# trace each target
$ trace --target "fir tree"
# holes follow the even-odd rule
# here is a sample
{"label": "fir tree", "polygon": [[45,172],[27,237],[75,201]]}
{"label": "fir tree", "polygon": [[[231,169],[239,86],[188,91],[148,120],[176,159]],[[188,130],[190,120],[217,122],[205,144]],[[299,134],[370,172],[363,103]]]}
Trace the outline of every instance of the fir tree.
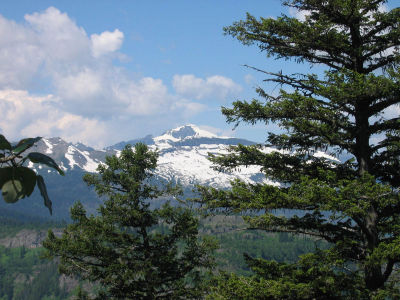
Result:
{"label": "fir tree", "polygon": [[56,237],[51,230],[43,244],[47,252],[47,257],[60,257],[60,272],[69,275],[77,275],[102,287],[97,299],[194,299],[202,296],[202,270],[210,267],[214,261],[210,253],[214,244],[207,240],[198,240],[198,221],[189,209],[181,207],[173,207],[167,202],[157,209],[151,209],[150,204],[167,196],[176,195],[179,189],[168,186],[162,187],[152,181],[157,160],[157,153],[150,151],[146,145],[138,143],[133,150],[128,144],[119,156],[107,157],[105,164],[98,165],[98,174],[86,174],[83,179],[90,186],[94,186],[98,195],[108,197],[100,207],[98,216],[87,216],[82,204],[78,202],[71,210],[72,224],[68,225],[61,237]]}
{"label": "fir tree", "polygon": [[[224,209],[245,214],[249,228],[311,236],[330,242],[331,248],[325,251],[321,250],[302,256],[296,264],[279,263],[245,256],[255,274],[251,279],[228,274],[220,278],[220,284],[215,287],[212,298],[223,299],[369,299],[376,297],[383,299],[399,299],[398,266],[400,259],[400,120],[399,116],[400,90],[400,7],[387,11],[382,8],[385,0],[290,0],[282,3],[307,14],[304,21],[284,15],[277,18],[256,18],[248,14],[247,18],[225,28],[225,33],[236,38],[245,45],[255,44],[270,57],[306,64],[326,66],[323,74],[293,74],[275,73],[261,70],[267,77],[266,81],[277,83],[282,87],[277,97],[260,88],[256,89],[261,100],[235,101],[232,108],[221,108],[229,123],[276,123],[282,129],[281,133],[268,133],[266,145],[275,147],[276,151],[266,153],[261,145],[232,147],[230,155],[210,156],[216,167],[223,170],[252,165],[260,166],[266,177],[280,183],[280,186],[265,184],[250,184],[238,181],[233,182],[231,190],[226,191],[199,186],[205,208],[219,210]],[[275,209],[290,209],[299,212],[291,217],[275,216]],[[324,151],[333,157],[315,155],[316,151]],[[251,215],[254,210],[259,213]]]}

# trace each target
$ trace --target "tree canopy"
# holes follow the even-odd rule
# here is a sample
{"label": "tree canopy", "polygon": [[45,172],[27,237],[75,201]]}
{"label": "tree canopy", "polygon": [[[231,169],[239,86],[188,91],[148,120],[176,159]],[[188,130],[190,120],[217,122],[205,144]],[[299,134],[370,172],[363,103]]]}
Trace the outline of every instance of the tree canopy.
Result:
{"label": "tree canopy", "polygon": [[[232,108],[223,107],[222,111],[228,122],[238,126],[241,122],[253,124],[258,122],[279,125],[281,132],[268,132],[266,146],[273,146],[275,151],[264,151],[264,145],[230,147],[229,155],[211,155],[217,169],[225,170],[252,165],[260,166],[266,177],[279,184],[251,184],[236,180],[229,191],[199,186],[205,208],[212,210],[243,213],[250,228],[307,235],[330,242],[332,248],[302,256],[296,264],[278,263],[250,257],[246,258],[255,275],[251,278],[226,275],[215,288],[213,297],[221,299],[348,299],[394,298],[400,297],[398,281],[398,264],[400,260],[399,230],[400,226],[400,120],[399,116],[400,90],[400,7],[386,11],[383,0],[293,0],[282,2],[285,6],[297,9],[305,14],[305,21],[285,15],[276,18],[256,18],[247,13],[247,18],[225,28],[225,33],[236,38],[245,45],[255,44],[269,57],[305,64],[325,66],[323,74],[287,74],[253,68],[267,75],[266,81],[281,84],[279,95],[273,95],[261,87],[257,88],[259,99],[234,101]],[[294,216],[278,216],[273,212],[278,209],[296,210]]]}
{"label": "tree canopy", "polygon": [[[212,250],[215,243],[206,239],[200,239],[198,235],[198,220],[188,208],[171,206],[166,198],[179,195],[179,188],[154,182],[152,178],[156,167],[157,153],[149,150],[146,145],[139,143],[132,149],[128,144],[118,156],[108,156],[105,163],[98,166],[98,174],[86,174],[83,180],[90,186],[94,187],[98,195],[107,198],[98,210],[98,215],[87,216],[83,205],[78,202],[71,209],[72,224],[67,226],[61,237],[56,237],[51,230],[43,244],[47,252],[47,258],[60,257],[60,272],[69,275],[76,275],[100,285],[101,289],[97,299],[192,299],[201,297],[203,292],[201,284],[205,270],[213,265]],[[152,208],[154,204],[159,204],[161,208]]]}

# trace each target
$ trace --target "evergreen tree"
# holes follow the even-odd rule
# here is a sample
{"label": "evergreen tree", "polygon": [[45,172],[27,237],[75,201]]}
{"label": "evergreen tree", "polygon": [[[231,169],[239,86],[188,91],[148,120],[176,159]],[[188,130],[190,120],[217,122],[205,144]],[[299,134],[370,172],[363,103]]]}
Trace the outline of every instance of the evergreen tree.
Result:
{"label": "evergreen tree", "polygon": [[205,240],[200,241],[198,235],[198,220],[192,214],[190,210],[182,207],[173,207],[167,202],[158,209],[151,209],[150,203],[158,198],[176,195],[180,190],[169,186],[163,187],[151,181],[157,161],[157,153],[150,151],[145,144],[136,144],[134,151],[128,144],[119,156],[107,157],[105,164],[98,165],[98,174],[86,174],[83,180],[90,186],[94,186],[98,195],[108,197],[100,207],[97,216],[87,216],[81,203],[77,203],[71,210],[72,224],[68,225],[61,237],[56,237],[51,231],[43,244],[47,252],[47,257],[60,257],[60,272],[69,275],[76,275],[93,282],[101,287],[98,299],[189,299],[202,297],[201,282],[204,268],[209,268],[213,262],[210,250],[213,246],[212,242]]}
{"label": "evergreen tree", "polygon": [[[261,100],[235,101],[232,108],[221,108],[229,123],[276,123],[282,129],[281,133],[268,133],[266,145],[275,147],[276,151],[266,153],[261,145],[232,147],[229,155],[211,156],[216,168],[223,170],[252,165],[260,166],[266,177],[279,182],[280,186],[268,184],[250,184],[236,180],[228,191],[199,187],[205,208],[242,212],[250,228],[312,236],[330,243],[331,249],[303,255],[296,264],[284,264],[246,256],[246,260],[256,275],[250,278],[228,275],[220,278],[220,284],[215,287],[212,298],[221,299],[372,299],[399,299],[400,223],[400,120],[399,116],[400,90],[400,7],[387,11],[383,8],[384,0],[289,0],[282,3],[307,15],[303,21],[286,15],[275,18],[256,18],[248,14],[247,18],[225,28],[225,33],[236,38],[245,45],[255,44],[270,57],[306,64],[325,66],[323,74],[292,74],[276,73],[260,70],[267,76],[266,80],[283,86],[276,97],[261,88],[256,89]],[[297,214],[290,217],[276,216],[273,212],[277,209],[296,210]],[[321,150],[332,156],[314,155]]]}

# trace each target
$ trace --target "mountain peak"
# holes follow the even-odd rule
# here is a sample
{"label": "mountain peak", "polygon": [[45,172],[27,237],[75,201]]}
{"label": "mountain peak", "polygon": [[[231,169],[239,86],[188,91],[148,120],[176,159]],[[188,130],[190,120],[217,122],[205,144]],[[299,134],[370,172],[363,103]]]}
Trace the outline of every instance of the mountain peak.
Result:
{"label": "mountain peak", "polygon": [[201,129],[197,126],[192,124],[188,124],[188,125],[181,126],[167,131],[162,135],[158,137],[155,138],[155,140],[170,140],[175,142],[185,140],[183,139],[198,138],[214,138],[218,137],[214,134],[205,130]]}

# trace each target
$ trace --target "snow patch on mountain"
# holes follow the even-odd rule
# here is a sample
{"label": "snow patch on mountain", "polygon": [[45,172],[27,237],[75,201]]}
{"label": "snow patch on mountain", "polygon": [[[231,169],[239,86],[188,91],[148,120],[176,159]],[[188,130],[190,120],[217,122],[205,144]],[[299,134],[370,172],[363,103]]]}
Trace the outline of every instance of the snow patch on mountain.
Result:
{"label": "snow patch on mountain", "polygon": [[80,151],[80,152],[84,157],[86,159],[86,163],[83,167],[87,172],[91,172],[92,173],[96,172],[97,167],[99,163],[100,162],[93,159],[90,157],[90,153],[87,151]]}
{"label": "snow patch on mountain", "polygon": [[229,187],[231,180],[238,179],[251,183],[256,183],[250,178],[255,174],[260,173],[260,167],[256,166],[243,167],[239,170],[235,170],[231,172],[223,172],[217,171],[212,168],[212,164],[208,159],[208,153],[210,152],[222,154],[222,153],[226,153],[226,148],[215,145],[203,145],[199,146],[196,146],[189,149],[186,147],[160,155],[156,172],[160,177],[169,180],[178,180],[180,184],[185,185],[202,184],[217,187]]}
{"label": "snow patch on mountain", "polygon": [[53,150],[53,145],[49,142],[50,141],[44,138],[42,138],[42,140],[45,144],[47,147],[47,148],[45,152],[47,154],[51,154],[53,153],[52,148]]}
{"label": "snow patch on mountain", "polygon": [[67,171],[68,169],[69,168],[65,167],[63,162],[60,162],[59,166],[63,171]]}
{"label": "snow patch on mountain", "polygon": [[37,170],[35,168],[35,164],[30,161],[29,160],[27,167],[31,169],[36,173],[37,173]]}
{"label": "snow patch on mountain", "polygon": [[339,162],[340,162],[340,160],[333,156],[321,151],[318,151],[313,154],[314,157],[325,158],[332,161]]}
{"label": "snow patch on mountain", "polygon": [[66,155],[65,153],[65,158],[69,161],[69,165],[71,169],[73,169],[75,165],[79,167],[79,166],[74,159],[74,154],[76,151],[76,149],[72,146],[68,146],[68,149]]}
{"label": "snow patch on mountain", "polygon": [[186,139],[199,138],[218,138],[218,136],[214,134],[207,131],[201,129],[197,126],[192,124],[188,124],[190,125],[185,125],[168,131],[166,132],[162,135],[154,138],[155,143],[160,143],[177,142],[182,141]]}

